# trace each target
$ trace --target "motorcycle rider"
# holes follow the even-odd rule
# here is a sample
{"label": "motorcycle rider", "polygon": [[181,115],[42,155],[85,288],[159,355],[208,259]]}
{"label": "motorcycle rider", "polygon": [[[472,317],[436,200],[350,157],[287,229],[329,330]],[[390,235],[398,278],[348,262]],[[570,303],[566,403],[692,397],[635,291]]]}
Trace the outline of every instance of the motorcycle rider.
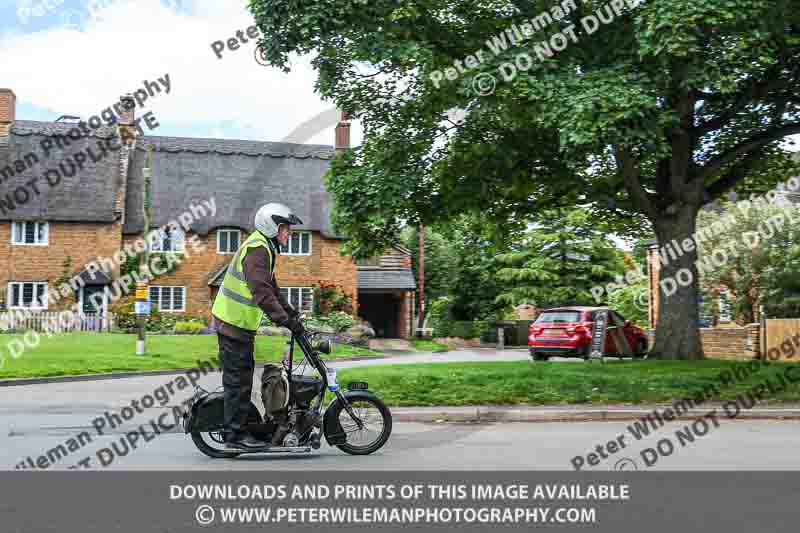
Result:
{"label": "motorcycle rider", "polygon": [[265,313],[277,326],[285,327],[297,335],[304,333],[304,328],[299,319],[299,312],[292,307],[282,295],[274,275],[275,265],[281,244],[286,247],[291,234],[291,225],[304,223],[287,206],[279,203],[270,203],[261,207],[255,215],[255,230],[241,245],[231,261],[213,305],[211,326],[218,331],[219,356],[223,373],[224,399],[225,441],[229,447],[248,450],[266,447],[268,443],[259,440],[245,431],[255,369],[254,354],[255,335]]}

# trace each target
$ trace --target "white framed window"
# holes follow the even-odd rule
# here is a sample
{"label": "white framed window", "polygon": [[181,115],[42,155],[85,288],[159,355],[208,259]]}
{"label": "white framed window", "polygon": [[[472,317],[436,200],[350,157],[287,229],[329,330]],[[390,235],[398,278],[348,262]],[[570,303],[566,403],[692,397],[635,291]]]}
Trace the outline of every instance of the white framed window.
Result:
{"label": "white framed window", "polygon": [[292,232],[287,246],[281,246],[281,253],[285,255],[311,255],[312,243],[311,232],[304,232]]}
{"label": "white framed window", "polygon": [[154,231],[151,235],[150,250],[154,252],[162,252],[183,253],[185,246],[185,236],[184,232],[178,229],[165,228],[158,231]]}
{"label": "white framed window", "polygon": [[313,289],[305,287],[289,287],[280,289],[285,299],[297,310],[304,313],[311,313],[313,310]]}
{"label": "white framed window", "polygon": [[8,291],[7,300],[9,309],[48,309],[48,284],[45,282],[10,282],[8,286]]}
{"label": "white framed window", "polygon": [[23,222],[13,222],[12,227],[12,245],[32,245],[45,246],[49,244],[49,226],[47,222],[32,222],[27,221]]}
{"label": "white framed window", "polygon": [[237,229],[222,229],[217,231],[217,254],[234,254],[239,249],[241,238],[241,232]]}
{"label": "white framed window", "polygon": [[159,311],[174,312],[181,312],[185,311],[185,287],[163,286],[150,286],[149,299],[153,307]]}

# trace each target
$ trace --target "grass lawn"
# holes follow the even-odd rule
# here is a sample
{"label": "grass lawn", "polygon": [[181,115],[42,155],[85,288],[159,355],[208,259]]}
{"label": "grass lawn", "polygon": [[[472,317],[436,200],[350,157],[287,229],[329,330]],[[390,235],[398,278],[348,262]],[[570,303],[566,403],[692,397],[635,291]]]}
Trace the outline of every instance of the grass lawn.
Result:
{"label": "grass lawn", "polygon": [[[339,382],[345,385],[351,381],[367,381],[370,388],[390,406],[480,405],[622,403],[642,403],[671,402],[685,397],[694,398],[709,384],[719,385],[718,374],[722,371],[744,363],[715,360],[693,362],[671,361],[626,361],[600,363],[558,363],[533,364],[528,362],[446,363],[371,367],[340,370]],[[796,367],[791,375],[796,381],[783,392],[765,396],[765,402],[800,401],[800,366],[795,363],[772,363],[768,368],[762,369],[740,383],[719,387],[718,400],[732,399],[767,378],[784,372],[790,364]]]}
{"label": "grass lawn", "polygon": [[[5,356],[5,363],[0,369],[0,379],[68,375],[141,370],[155,370],[196,367],[198,360],[210,360],[217,366],[217,335],[148,335],[147,340],[147,355],[135,356],[136,335],[81,333],[57,335],[50,338],[42,334],[40,344],[34,348],[27,348],[16,360],[10,356],[6,345],[14,336],[0,334],[0,356]],[[259,336],[256,344],[255,357],[257,362],[271,362],[281,360],[287,338]],[[333,353],[325,359],[379,355],[368,350],[335,343]]]}
{"label": "grass lawn", "polygon": [[416,351],[427,352],[444,352],[449,351],[449,346],[442,344],[429,340],[418,339],[414,339],[410,341],[412,346]]}

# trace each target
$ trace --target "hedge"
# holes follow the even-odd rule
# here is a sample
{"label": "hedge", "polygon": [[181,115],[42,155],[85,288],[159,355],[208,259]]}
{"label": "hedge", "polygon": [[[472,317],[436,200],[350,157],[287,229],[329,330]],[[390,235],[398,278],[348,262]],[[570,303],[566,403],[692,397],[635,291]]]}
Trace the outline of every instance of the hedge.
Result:
{"label": "hedge", "polygon": [[486,330],[490,327],[490,321],[454,321],[449,323],[449,330],[446,336],[464,338],[480,338]]}

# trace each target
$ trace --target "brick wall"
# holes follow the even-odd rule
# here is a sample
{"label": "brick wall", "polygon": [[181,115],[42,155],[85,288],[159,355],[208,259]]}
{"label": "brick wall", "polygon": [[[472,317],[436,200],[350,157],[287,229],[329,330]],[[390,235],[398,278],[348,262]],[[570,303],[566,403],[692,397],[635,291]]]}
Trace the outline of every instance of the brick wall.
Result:
{"label": "brick wall", "polygon": [[413,330],[410,327],[413,314],[414,304],[414,291],[404,291],[399,299],[400,303],[398,315],[398,337],[403,338],[411,338]]}
{"label": "brick wall", "polygon": [[[312,235],[312,254],[308,256],[289,256],[283,255],[279,257],[276,273],[279,285],[283,287],[309,287],[320,281],[334,282],[353,298],[354,305],[357,305],[357,280],[356,267],[349,256],[340,256],[341,241],[327,239],[315,231]],[[233,255],[217,254],[217,230],[213,230],[205,237],[197,235],[197,241],[205,244],[205,250],[197,252],[189,242],[193,234],[189,233],[186,237],[187,256],[174,272],[157,278],[150,284],[156,286],[186,286],[185,314],[210,316],[214,293],[209,285],[210,276],[232,260]],[[129,243],[138,238],[138,235],[125,236],[125,243]],[[243,232],[242,241],[247,237]]]}
{"label": "brick wall", "polygon": [[759,334],[760,328],[758,324],[750,324],[744,327],[706,328],[700,328],[702,344],[706,358],[740,360],[749,360],[758,357],[760,353]]}
{"label": "brick wall", "polygon": [[[50,291],[55,290],[54,281],[62,276],[64,270],[63,263],[68,256],[71,260],[71,275],[77,274],[90,262],[95,260],[98,256],[110,257],[121,248],[121,229],[118,224],[96,223],[49,223],[49,244],[45,246],[11,245],[11,222],[0,222],[0,290],[5,301],[8,281],[50,281]],[[62,300],[55,304],[51,303],[49,310],[59,310],[67,307],[70,302]],[[114,274],[118,276],[118,269]]]}

